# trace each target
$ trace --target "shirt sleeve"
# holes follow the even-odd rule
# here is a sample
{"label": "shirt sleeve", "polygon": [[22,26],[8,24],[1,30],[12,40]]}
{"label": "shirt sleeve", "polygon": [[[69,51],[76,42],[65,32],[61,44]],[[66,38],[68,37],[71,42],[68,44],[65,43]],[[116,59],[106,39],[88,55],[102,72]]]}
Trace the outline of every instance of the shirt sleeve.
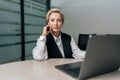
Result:
{"label": "shirt sleeve", "polygon": [[37,60],[44,60],[48,59],[48,54],[46,44],[46,36],[40,36],[37,41],[36,46],[33,50],[32,52],[33,56],[34,59]]}
{"label": "shirt sleeve", "polygon": [[85,57],[86,52],[81,50],[80,49],[73,38],[71,38],[71,46],[73,54],[72,56],[76,59],[80,59]]}

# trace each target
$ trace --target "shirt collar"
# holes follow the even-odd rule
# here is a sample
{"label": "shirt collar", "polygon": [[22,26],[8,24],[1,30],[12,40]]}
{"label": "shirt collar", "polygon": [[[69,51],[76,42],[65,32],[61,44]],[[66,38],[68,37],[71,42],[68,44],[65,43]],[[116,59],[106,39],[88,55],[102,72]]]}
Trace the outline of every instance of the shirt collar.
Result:
{"label": "shirt collar", "polygon": [[55,41],[60,40],[61,40],[61,32],[60,35],[57,37],[52,34],[53,37]]}

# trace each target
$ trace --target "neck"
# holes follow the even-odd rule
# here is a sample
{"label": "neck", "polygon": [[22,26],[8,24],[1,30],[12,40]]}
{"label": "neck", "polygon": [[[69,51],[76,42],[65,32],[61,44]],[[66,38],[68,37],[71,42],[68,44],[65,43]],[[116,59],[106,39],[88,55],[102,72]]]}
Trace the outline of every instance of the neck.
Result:
{"label": "neck", "polygon": [[52,33],[55,37],[59,37],[60,33],[60,31],[58,32],[52,32]]}

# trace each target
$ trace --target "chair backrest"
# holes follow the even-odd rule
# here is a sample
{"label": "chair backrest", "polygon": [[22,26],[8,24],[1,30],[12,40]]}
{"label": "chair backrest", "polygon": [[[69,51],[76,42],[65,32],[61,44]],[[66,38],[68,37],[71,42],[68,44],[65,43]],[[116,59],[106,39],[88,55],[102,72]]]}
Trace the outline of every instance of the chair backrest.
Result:
{"label": "chair backrest", "polygon": [[89,37],[89,34],[79,34],[78,43],[79,48],[84,51],[86,50]]}

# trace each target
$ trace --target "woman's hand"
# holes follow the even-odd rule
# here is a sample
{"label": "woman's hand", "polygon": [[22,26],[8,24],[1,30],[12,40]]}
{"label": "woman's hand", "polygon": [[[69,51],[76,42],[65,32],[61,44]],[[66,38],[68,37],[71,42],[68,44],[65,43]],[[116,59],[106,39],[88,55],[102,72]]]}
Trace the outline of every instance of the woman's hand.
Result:
{"label": "woman's hand", "polygon": [[47,36],[51,30],[50,27],[51,26],[45,25],[47,26],[43,27],[43,31],[42,36]]}

